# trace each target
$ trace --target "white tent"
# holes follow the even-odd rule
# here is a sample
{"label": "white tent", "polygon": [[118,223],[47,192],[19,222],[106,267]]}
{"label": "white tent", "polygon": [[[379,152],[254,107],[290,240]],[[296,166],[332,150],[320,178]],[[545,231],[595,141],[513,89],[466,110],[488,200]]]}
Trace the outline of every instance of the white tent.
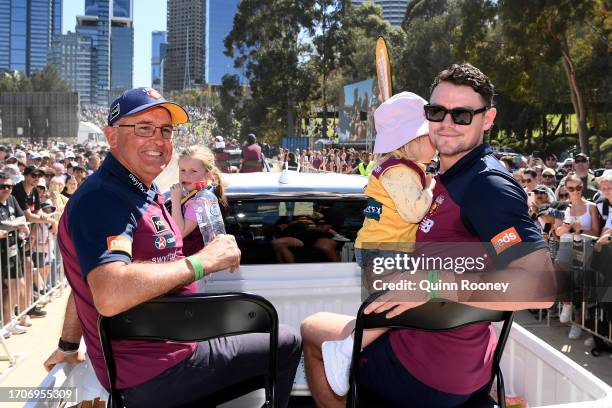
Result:
{"label": "white tent", "polygon": [[79,127],[77,139],[77,143],[81,144],[90,143],[105,143],[106,139],[103,131],[99,127],[94,124],[90,122],[80,122]]}

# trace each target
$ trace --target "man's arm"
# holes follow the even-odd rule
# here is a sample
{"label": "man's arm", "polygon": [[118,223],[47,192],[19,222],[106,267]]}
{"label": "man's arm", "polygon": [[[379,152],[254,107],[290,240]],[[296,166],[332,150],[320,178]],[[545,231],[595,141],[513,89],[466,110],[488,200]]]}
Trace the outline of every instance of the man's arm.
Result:
{"label": "man's arm", "polygon": [[[138,263],[126,264],[122,262],[112,262],[100,265],[89,272],[87,276],[87,282],[92,293],[95,306],[100,314],[106,316],[113,316],[144,302],[182,287],[194,281],[195,274],[191,263],[185,259],[166,263]],[[197,253],[206,275],[225,269],[235,270],[239,266],[240,252],[232,235],[222,235],[217,237],[201,251]]]}
{"label": "man's arm", "polygon": [[[66,342],[75,343],[79,343],[82,335],[82,331],[78,317],[73,293],[71,292],[68,299],[61,335],[61,339]],[[79,363],[85,360],[83,355],[80,351],[72,352],[65,352],[59,349],[54,350],[50,357],[44,362],[44,366],[47,371],[51,371],[56,364],[61,363],[70,363],[74,364]]]}
{"label": "man's arm", "polygon": [[[510,262],[506,268],[492,272],[457,274],[453,271],[438,271],[437,281],[446,284],[455,285],[459,290],[436,290],[436,297],[466,304],[483,309],[509,311],[514,311],[528,309],[547,309],[553,305],[556,294],[556,280],[553,266],[548,251],[543,248]],[[427,301],[430,295],[425,290],[419,289],[419,282],[428,281],[428,271],[418,271],[414,274],[396,273],[387,275],[383,278],[384,282],[396,282],[400,280],[408,280],[414,282],[417,289],[413,291],[392,291],[380,297],[378,301],[372,303],[365,310],[366,314],[374,312],[379,313],[390,311],[386,317],[392,318]],[[508,283],[507,291],[477,290],[462,289],[472,284],[481,283]],[[368,284],[372,285],[370,276]]]}

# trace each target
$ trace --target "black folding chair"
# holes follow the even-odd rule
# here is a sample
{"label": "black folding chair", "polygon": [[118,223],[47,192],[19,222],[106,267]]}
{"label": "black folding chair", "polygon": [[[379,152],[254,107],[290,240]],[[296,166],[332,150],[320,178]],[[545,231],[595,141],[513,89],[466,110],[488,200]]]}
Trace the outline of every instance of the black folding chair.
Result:
{"label": "black folding chair", "polygon": [[376,292],[368,297],[363,303],[358,311],[354,336],[354,343],[350,375],[350,388],[347,400],[347,407],[353,408],[360,407],[369,407],[392,406],[384,401],[384,396],[375,395],[369,390],[358,387],[357,380],[359,376],[359,357],[364,329],[368,329],[385,327],[392,328],[410,328],[431,331],[442,331],[462,327],[470,324],[482,322],[504,322],[493,358],[492,376],[489,384],[471,397],[462,407],[469,408],[494,407],[494,402],[489,394],[494,378],[497,377],[497,394],[500,408],[505,408],[505,396],[503,376],[499,365],[505,344],[507,340],[513,319],[513,312],[482,309],[459,303],[435,299],[420,306],[406,311],[400,315],[389,319],[385,317],[385,313],[364,315],[364,309],[371,303],[385,292]]}
{"label": "black folding chair", "polygon": [[[275,407],[277,367],[278,317],[274,306],[263,297],[248,293],[224,293],[220,294],[197,294],[170,296],[157,298],[112,317],[100,317],[98,323],[101,342],[110,385],[108,408],[122,408],[123,404],[121,392],[116,387],[117,374],[111,341],[123,339],[140,340],[168,340],[180,342],[202,341],[213,338],[249,333],[270,333],[269,374],[265,383],[266,393],[266,407]],[[190,404],[196,406],[215,406],[262,387],[260,382],[249,380],[232,389],[222,390],[215,394],[204,397],[201,401]]]}

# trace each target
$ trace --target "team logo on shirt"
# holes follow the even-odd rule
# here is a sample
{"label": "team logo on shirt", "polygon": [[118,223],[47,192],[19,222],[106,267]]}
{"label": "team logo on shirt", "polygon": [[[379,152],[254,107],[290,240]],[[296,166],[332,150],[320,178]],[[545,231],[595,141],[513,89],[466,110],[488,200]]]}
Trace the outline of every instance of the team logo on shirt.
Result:
{"label": "team logo on shirt", "polygon": [[164,234],[166,235],[155,237],[154,240],[154,244],[157,250],[162,250],[167,248],[171,248],[175,247],[176,243],[176,239],[174,235],[172,234]]}
{"label": "team logo on shirt", "polygon": [[522,240],[514,227],[510,227],[493,237],[491,240],[496,252],[498,255],[502,252],[508,249],[514,245],[518,243],[522,242]]}
{"label": "team logo on shirt", "polygon": [[152,217],[151,215],[151,221],[154,227],[156,233],[160,233],[169,230],[169,229],[164,222],[161,217],[157,215],[153,215]]}
{"label": "team logo on shirt", "polygon": [[113,236],[107,237],[107,248],[109,252],[123,252],[131,256],[132,254],[132,241],[127,237],[119,235],[120,236]]}
{"label": "team logo on shirt", "polygon": [[380,217],[382,213],[382,205],[383,204],[372,198],[368,198],[367,206],[363,211],[363,215],[367,218],[375,220],[380,222]]}

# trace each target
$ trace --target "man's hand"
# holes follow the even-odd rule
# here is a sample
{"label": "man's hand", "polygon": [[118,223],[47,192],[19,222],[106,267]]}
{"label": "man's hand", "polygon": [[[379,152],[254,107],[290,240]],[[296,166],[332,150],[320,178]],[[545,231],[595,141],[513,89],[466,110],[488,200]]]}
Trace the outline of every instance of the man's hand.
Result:
{"label": "man's hand", "polygon": [[50,371],[55,367],[56,364],[62,363],[77,364],[85,361],[84,355],[80,350],[76,353],[65,353],[58,349],[56,349],[47,359],[44,363],[44,366],[48,373]]}
{"label": "man's hand", "polygon": [[240,259],[241,253],[233,235],[224,234],[218,236],[197,254],[199,256],[206,275],[223,270],[228,269],[232,272],[236,270],[240,265]]}
{"label": "man's hand", "polygon": [[[378,300],[368,305],[364,311],[365,314],[376,313],[383,313],[389,311],[385,317],[389,319],[397,316],[408,310],[419,306],[427,302],[427,300],[408,302],[404,300],[399,300],[397,299],[403,296],[393,292],[388,292],[378,298]],[[403,297],[407,297],[404,294]]]}

